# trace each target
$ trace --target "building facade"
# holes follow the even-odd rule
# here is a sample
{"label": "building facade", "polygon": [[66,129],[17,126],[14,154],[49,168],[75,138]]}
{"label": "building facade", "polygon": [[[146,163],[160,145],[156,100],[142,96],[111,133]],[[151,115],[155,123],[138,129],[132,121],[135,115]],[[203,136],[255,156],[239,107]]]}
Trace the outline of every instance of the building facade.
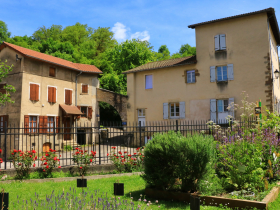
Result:
{"label": "building facade", "polygon": [[246,91],[249,96],[248,101],[255,102],[261,100],[263,105],[271,111],[279,111],[280,90],[279,83],[279,78],[275,77],[274,72],[279,69],[278,51],[277,47],[280,43],[280,38],[278,25],[273,7],[263,10],[191,25],[190,24],[189,28],[195,29],[196,39],[196,56],[175,59],[164,61],[159,61],[146,64],[124,72],[127,76],[128,108],[127,117],[129,122],[136,121],[159,121],[179,119],[182,120],[205,120],[210,119],[214,121],[225,119],[229,115],[236,117],[240,116],[241,112],[226,108],[232,103],[238,104],[242,104],[242,91]]}
{"label": "building facade", "polygon": [[[2,88],[6,84],[13,85],[17,91],[10,96],[16,103],[1,106],[0,116],[1,122],[1,132],[6,122],[9,126],[22,127],[21,133],[15,141],[11,141],[11,148],[44,148],[52,148],[61,149],[65,145],[65,141],[74,142],[81,144],[88,144],[93,143],[94,137],[89,129],[83,129],[84,125],[97,126],[97,120],[96,115],[99,114],[99,108],[96,96],[96,90],[99,86],[98,74],[102,73],[99,69],[92,65],[78,64],[11,44],[4,41],[0,46],[0,58],[2,62],[6,60],[8,65],[13,65],[13,69],[4,80],[0,84]],[[29,138],[31,139],[32,135],[38,135],[38,138],[45,141],[30,142],[24,146],[24,139]],[[53,133],[61,133],[65,133],[58,136],[55,143],[53,141]],[[72,132],[81,132],[80,139],[77,139],[77,135]],[[78,127],[76,131],[73,131],[73,126]],[[60,127],[60,129],[54,129],[54,127]]]}

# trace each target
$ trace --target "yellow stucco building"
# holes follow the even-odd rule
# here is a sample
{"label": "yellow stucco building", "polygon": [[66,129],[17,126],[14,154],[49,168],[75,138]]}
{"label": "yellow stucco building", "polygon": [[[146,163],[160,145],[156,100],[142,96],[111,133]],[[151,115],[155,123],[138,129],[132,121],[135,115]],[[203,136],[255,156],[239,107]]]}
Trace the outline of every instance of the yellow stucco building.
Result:
{"label": "yellow stucco building", "polygon": [[273,73],[279,69],[278,51],[277,47],[280,43],[280,38],[278,24],[276,18],[274,8],[269,8],[263,10],[230,17],[194,24],[187,27],[195,29],[196,37],[196,56],[154,62],[146,64],[124,72],[127,76],[128,108],[127,117],[129,122],[142,121],[163,121],[176,119],[191,120],[206,120],[210,119],[214,121],[222,120],[229,115],[236,117],[240,116],[240,112],[226,109],[230,103],[241,104],[242,97],[240,92],[245,91],[249,96],[249,101],[255,102],[261,99],[262,105],[267,107],[270,111],[279,111],[280,91],[279,80]]}

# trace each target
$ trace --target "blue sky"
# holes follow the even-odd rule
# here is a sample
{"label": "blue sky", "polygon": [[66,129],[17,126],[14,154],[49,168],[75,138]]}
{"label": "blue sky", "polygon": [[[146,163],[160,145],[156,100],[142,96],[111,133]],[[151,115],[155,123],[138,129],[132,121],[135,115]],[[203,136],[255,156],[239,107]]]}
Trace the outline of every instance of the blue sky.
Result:
{"label": "blue sky", "polygon": [[261,0],[233,0],[229,1],[223,0],[202,0],[198,1],[182,0],[48,0],[44,1],[32,0],[0,0],[1,10],[0,15],[0,19],[6,23],[13,36],[17,35],[22,36],[26,35],[31,36],[35,30],[42,26],[50,27],[52,24],[61,25],[65,27],[79,22],[85,24],[93,28],[104,27],[110,27],[115,34],[115,38],[120,42],[133,38],[138,38],[149,41],[156,52],[162,44],[166,44],[171,53],[178,52],[182,44],[189,44],[195,47],[195,30],[187,27],[188,25],[211,20],[264,9],[270,7],[275,8],[278,24],[280,21],[280,0],[274,0],[265,1]]}

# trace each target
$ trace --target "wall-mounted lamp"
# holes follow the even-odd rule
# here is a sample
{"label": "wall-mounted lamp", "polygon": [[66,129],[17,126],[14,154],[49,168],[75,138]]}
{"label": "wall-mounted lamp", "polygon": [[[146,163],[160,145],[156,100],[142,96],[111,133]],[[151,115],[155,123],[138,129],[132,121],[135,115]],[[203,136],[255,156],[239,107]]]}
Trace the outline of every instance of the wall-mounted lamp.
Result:
{"label": "wall-mounted lamp", "polygon": [[274,71],[275,77],[275,79],[278,79],[279,77],[279,71],[277,69]]}
{"label": "wall-mounted lamp", "polygon": [[21,62],[22,58],[19,58],[17,53],[16,56],[16,61],[20,60]]}

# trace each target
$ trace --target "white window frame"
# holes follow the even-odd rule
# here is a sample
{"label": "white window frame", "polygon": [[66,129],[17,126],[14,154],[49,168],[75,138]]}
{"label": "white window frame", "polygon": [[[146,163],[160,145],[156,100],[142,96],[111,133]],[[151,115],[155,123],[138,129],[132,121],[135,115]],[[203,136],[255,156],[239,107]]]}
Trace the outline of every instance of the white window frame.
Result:
{"label": "white window frame", "polygon": [[[47,101],[48,101],[48,88],[50,87],[54,87],[56,90],[56,104],[57,102],[57,86],[55,86],[47,85]],[[48,102],[49,103],[51,104],[51,102]],[[65,100],[65,99],[64,98],[64,100]]]}
{"label": "white window frame", "polygon": [[[173,102],[171,103],[169,103],[169,113],[170,119],[179,119],[180,117],[180,102]],[[173,103],[174,107],[174,116],[171,116],[171,112],[172,114],[171,110],[171,106]],[[177,108],[176,104],[178,104],[179,111],[178,112],[179,116],[176,116],[176,112],[177,114],[176,109]]]}
{"label": "white window frame", "polygon": [[[226,108],[229,106],[229,99],[217,99],[217,112],[220,113],[228,112],[230,111]],[[220,108],[219,103],[219,101],[223,102],[222,103],[221,107],[223,107],[223,111],[219,111],[219,106]],[[225,101],[227,101],[227,105],[225,108]]]}
{"label": "white window frame", "polygon": [[[150,75],[145,75],[145,87],[146,91],[148,89],[153,89],[153,74],[148,74]],[[151,76],[151,86],[148,86],[147,88],[147,76]]]}
{"label": "white window frame", "polygon": [[[217,74],[216,79],[217,82],[228,81],[228,66],[227,65],[223,65],[225,66],[216,66],[216,76]],[[222,80],[218,80],[218,68],[220,67],[221,69]],[[227,73],[226,77],[227,76],[225,80],[223,79],[224,75],[224,71],[223,67],[226,67],[226,75]]]}
{"label": "white window frame", "polygon": [[[39,133],[39,121],[38,123],[39,119],[39,114],[28,114],[29,118],[28,124],[29,134]],[[36,128],[30,128],[30,117],[36,117]],[[35,132],[31,132],[31,130],[35,130],[33,129],[37,130]]]}
{"label": "white window frame", "polygon": [[29,99],[31,102],[30,97],[30,84],[34,84],[39,85],[39,100],[37,101],[40,101],[40,83],[29,82]]}
{"label": "white window frame", "polygon": [[[145,117],[146,116],[145,112],[145,108],[140,109],[138,109],[137,108],[137,113],[138,117]],[[140,110],[141,110],[143,111],[141,112]]]}
{"label": "white window frame", "polygon": [[[187,71],[187,83],[194,83],[196,82],[195,71],[196,70],[189,70],[191,71]],[[190,82],[188,80],[190,76]]]}
{"label": "white window frame", "polygon": [[64,105],[65,103],[65,97],[66,93],[65,95],[65,90],[71,90],[72,92],[72,106],[73,104],[73,99],[74,101],[73,93],[74,95],[73,89],[65,88],[64,89]]}

